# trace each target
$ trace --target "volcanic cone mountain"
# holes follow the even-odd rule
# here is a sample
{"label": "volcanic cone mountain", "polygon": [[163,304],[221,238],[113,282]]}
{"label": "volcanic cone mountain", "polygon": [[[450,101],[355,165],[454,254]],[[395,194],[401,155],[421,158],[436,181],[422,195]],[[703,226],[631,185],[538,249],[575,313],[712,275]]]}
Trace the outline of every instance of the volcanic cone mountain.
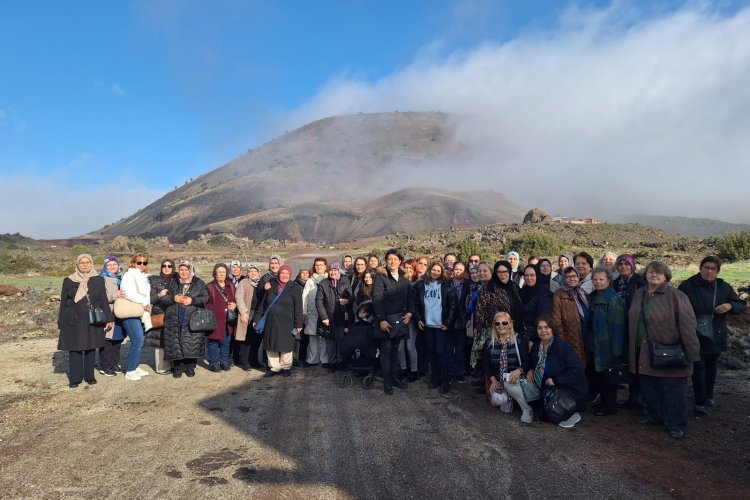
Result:
{"label": "volcanic cone mountain", "polygon": [[342,241],[385,234],[451,226],[474,226],[505,222],[520,222],[525,209],[495,191],[451,191],[452,178],[436,178],[435,172],[451,171],[461,176],[461,163],[470,153],[453,138],[450,116],[440,113],[395,113],[349,115],[322,119],[285,134],[176,189],[133,215],[91,234],[96,237],[122,235],[147,237],[166,236],[172,241],[181,242],[203,233],[231,233],[258,241],[270,238],[313,241]]}

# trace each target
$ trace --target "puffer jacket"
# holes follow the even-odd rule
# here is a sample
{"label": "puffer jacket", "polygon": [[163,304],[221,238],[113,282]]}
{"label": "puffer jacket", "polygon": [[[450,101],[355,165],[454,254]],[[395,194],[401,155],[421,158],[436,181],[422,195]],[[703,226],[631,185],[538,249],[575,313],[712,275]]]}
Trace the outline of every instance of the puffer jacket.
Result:
{"label": "puffer jacket", "polygon": [[[329,320],[332,325],[341,326],[347,326],[347,320],[353,317],[350,310],[352,303],[352,291],[347,277],[341,276],[338,281],[335,288],[330,278],[324,279],[319,283],[315,301],[319,321]],[[341,305],[338,299],[348,299],[348,305]]]}
{"label": "puffer jacket", "polygon": [[[198,307],[204,309],[209,297],[205,282],[198,278],[193,276],[187,295],[192,298],[192,304],[186,307],[174,302],[174,296],[182,293],[183,286],[177,277],[169,284],[168,293],[160,299],[160,305],[165,311],[164,340],[165,360],[176,360],[198,358],[203,355],[205,346],[205,334],[201,332],[191,332],[188,327],[190,317]],[[180,309],[184,309],[184,314],[180,314]]]}

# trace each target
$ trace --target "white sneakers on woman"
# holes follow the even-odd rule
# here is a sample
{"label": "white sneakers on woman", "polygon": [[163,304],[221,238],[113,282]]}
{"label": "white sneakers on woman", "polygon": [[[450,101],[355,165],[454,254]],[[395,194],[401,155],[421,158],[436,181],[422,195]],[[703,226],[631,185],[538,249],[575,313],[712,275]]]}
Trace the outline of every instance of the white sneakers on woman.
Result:
{"label": "white sneakers on woman", "polygon": [[560,427],[568,429],[569,428],[573,428],[579,421],[580,423],[581,418],[580,414],[577,412],[572,415],[572,416],[558,424]]}
{"label": "white sneakers on woman", "polygon": [[523,409],[522,411],[521,422],[526,423],[532,423],[533,421],[533,411],[530,409]]}
{"label": "white sneakers on woman", "polygon": [[125,377],[126,380],[134,381],[138,381],[142,379],[142,377],[138,374],[137,370],[132,370],[134,371],[130,371],[126,372]]}
{"label": "white sneakers on woman", "polygon": [[135,372],[141,377],[143,377],[149,375],[149,372],[140,368],[140,366],[136,368]]}

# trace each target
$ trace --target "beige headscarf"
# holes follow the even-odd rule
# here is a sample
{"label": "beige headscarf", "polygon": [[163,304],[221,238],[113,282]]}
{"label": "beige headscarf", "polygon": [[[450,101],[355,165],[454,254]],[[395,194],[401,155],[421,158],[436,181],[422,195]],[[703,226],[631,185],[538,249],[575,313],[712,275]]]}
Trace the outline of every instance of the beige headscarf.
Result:
{"label": "beige headscarf", "polygon": [[[76,271],[67,277],[72,281],[80,284],[74,298],[75,303],[79,302],[88,292],[88,279],[98,275],[93,266],[93,257],[89,254],[79,254],[76,259]],[[88,258],[92,263],[91,271],[85,274],[80,271],[79,266],[81,258]]]}

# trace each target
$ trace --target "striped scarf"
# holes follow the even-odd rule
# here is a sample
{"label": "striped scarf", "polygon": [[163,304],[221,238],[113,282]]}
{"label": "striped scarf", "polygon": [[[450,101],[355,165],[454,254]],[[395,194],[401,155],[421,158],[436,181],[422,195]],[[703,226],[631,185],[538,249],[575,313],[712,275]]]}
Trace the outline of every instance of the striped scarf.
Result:
{"label": "striped scarf", "polygon": [[554,341],[554,337],[553,336],[545,350],[544,344],[540,342],[538,354],[538,361],[535,370],[534,375],[534,379],[538,387],[542,388],[542,382],[544,374],[545,365],[547,354]]}

